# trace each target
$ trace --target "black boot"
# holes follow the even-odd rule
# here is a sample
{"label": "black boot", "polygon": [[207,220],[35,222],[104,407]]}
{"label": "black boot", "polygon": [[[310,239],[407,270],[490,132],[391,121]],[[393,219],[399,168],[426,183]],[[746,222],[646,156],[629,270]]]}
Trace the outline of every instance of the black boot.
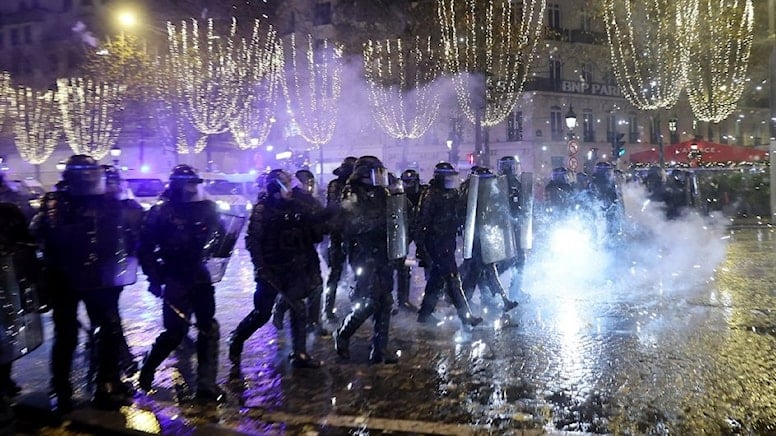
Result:
{"label": "black boot", "polygon": [[231,363],[236,366],[239,366],[241,362],[241,354],[243,350],[244,342],[263,324],[264,320],[262,320],[259,312],[253,309],[238,325],[230,335],[228,343],[229,348],[228,355]]}
{"label": "black boot", "polygon": [[488,285],[502,298],[503,304],[503,311],[507,312],[518,306],[518,303],[510,300],[499,278],[495,262],[486,266],[486,274]]}
{"label": "black boot", "polygon": [[372,345],[370,352],[369,361],[374,364],[398,364],[398,359],[395,353],[388,352],[388,346],[390,323],[391,313],[389,304],[388,307],[380,310],[374,314],[375,329],[372,341]]}
{"label": "black boot", "polygon": [[357,305],[348,315],[343,321],[342,325],[338,329],[333,332],[335,350],[341,358],[347,360],[350,358],[349,347],[349,339],[355,332],[373,313],[375,309],[373,301],[369,300],[366,303]]}
{"label": "black boot", "polygon": [[448,274],[445,278],[447,291],[454,306],[457,310],[457,312],[461,321],[464,325],[469,325],[473,327],[481,323],[484,320],[480,317],[473,315],[467,298],[462,288],[462,283],[458,274]]}
{"label": "black boot", "polygon": [[155,343],[145,357],[143,361],[138,379],[138,384],[140,389],[146,392],[151,391],[155,372],[159,365],[163,362],[167,355],[166,353],[163,354],[159,349],[158,343]]}
{"label": "black boot", "polygon": [[329,321],[336,321],[337,317],[335,313],[335,305],[337,285],[336,283],[332,284],[327,284],[324,294],[324,317]]}
{"label": "black boot", "polygon": [[221,402],[224,398],[224,392],[217,386],[216,381],[218,366],[220,331],[218,322],[214,318],[210,324],[210,328],[206,331],[200,328],[197,340],[197,358],[198,362],[196,399],[200,401],[215,402]]}
{"label": "black boot", "polygon": [[285,302],[282,298],[277,298],[273,306],[272,313],[272,318],[271,318],[273,326],[278,330],[282,330],[283,328],[285,313],[287,309],[287,306]]}

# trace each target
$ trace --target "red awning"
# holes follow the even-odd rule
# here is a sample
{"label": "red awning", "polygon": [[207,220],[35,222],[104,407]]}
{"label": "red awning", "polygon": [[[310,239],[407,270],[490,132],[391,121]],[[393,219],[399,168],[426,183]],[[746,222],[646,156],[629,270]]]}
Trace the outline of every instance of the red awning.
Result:
{"label": "red awning", "polygon": [[[693,145],[696,145],[701,154],[703,162],[749,162],[764,161],[768,159],[768,152],[750,147],[746,147],[714,143],[701,140],[691,140],[680,143],[664,146],[664,159],[666,163],[676,162],[679,163],[689,163],[690,159],[688,156],[693,149]],[[652,149],[630,154],[629,159],[632,163],[657,163],[659,159],[657,146]]]}

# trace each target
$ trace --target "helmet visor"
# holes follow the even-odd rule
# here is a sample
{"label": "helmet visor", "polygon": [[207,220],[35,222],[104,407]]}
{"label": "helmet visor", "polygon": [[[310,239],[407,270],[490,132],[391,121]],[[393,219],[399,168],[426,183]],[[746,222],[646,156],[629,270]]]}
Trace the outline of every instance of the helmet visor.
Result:
{"label": "helmet visor", "polygon": [[377,186],[388,187],[389,183],[388,171],[384,168],[380,167],[381,168],[374,168],[370,170],[370,181],[373,186]]}

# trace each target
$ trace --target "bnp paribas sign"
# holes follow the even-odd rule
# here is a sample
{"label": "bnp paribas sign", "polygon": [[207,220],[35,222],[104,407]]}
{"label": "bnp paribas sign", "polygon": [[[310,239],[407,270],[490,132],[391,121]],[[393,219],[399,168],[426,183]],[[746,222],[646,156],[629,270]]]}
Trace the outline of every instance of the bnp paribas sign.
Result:
{"label": "bnp paribas sign", "polygon": [[561,81],[561,88],[562,92],[593,95],[617,97],[622,97],[622,94],[618,86],[599,83],[595,83],[576,81],[565,81]]}

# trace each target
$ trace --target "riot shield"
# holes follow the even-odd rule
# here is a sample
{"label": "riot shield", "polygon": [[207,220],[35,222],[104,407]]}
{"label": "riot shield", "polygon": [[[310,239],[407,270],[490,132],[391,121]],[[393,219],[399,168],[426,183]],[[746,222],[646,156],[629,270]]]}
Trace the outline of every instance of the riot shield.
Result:
{"label": "riot shield", "polygon": [[507,194],[509,190],[508,183],[505,176],[485,175],[479,177],[476,226],[481,247],[483,263],[488,264],[516,257],[517,251],[516,242],[511,220],[509,198]]}
{"label": "riot shield", "polygon": [[521,175],[522,201],[522,225],[520,231],[520,247],[525,250],[529,250],[532,248],[533,236],[533,213],[534,195],[533,191],[534,187],[534,178],[532,173],[523,172]]}
{"label": "riot shield", "polygon": [[387,254],[389,259],[399,259],[407,256],[408,246],[408,213],[407,209],[408,205],[406,194],[401,193],[388,196],[387,201],[387,211],[386,215],[387,223],[387,244],[388,252]]}
{"label": "riot shield", "polygon": [[205,265],[210,274],[211,279],[211,283],[216,283],[222,280],[232,253],[238,238],[245,224],[246,217],[227,214],[220,214],[221,225],[219,229],[211,234],[204,247],[205,259]]}
{"label": "riot shield", "polygon": [[[26,277],[25,270],[29,271],[33,270],[32,266],[23,264],[34,261],[34,248],[29,247],[21,249],[14,253],[0,256],[0,363],[6,364],[34,350],[43,343],[43,324],[38,310],[39,306],[37,291],[33,285],[33,277]],[[33,251],[31,256],[28,250]]]}
{"label": "riot shield", "polygon": [[476,231],[477,204],[479,185],[479,178],[475,175],[471,175],[468,180],[468,189],[464,229],[463,240],[463,259],[470,259],[473,254],[474,239]]}

